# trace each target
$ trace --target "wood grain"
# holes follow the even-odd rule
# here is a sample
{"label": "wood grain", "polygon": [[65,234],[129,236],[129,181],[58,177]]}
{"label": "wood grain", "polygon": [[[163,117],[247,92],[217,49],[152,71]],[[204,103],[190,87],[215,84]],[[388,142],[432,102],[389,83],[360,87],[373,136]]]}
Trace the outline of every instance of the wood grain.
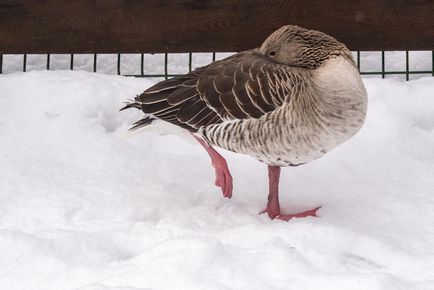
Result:
{"label": "wood grain", "polygon": [[271,32],[285,24],[296,24],[304,27],[323,31],[334,36],[353,50],[434,50],[434,0],[308,0],[261,0],[238,1],[232,0],[76,0],[57,1],[53,0],[36,1],[14,0],[0,0],[0,53],[130,53],[240,51],[258,46]]}

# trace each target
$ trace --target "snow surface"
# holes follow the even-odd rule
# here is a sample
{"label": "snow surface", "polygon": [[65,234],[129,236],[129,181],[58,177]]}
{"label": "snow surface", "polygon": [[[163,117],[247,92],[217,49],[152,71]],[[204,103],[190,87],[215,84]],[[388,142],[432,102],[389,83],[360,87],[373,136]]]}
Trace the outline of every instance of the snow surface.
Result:
{"label": "snow surface", "polygon": [[117,112],[123,102],[152,84],[149,80],[80,72],[44,72],[14,73],[0,76],[0,289],[56,289],[107,290],[168,289],[353,289],[434,289],[434,77],[405,82],[388,79],[364,79],[369,95],[368,117],[364,129],[350,141],[310,164],[282,170],[281,187],[283,208],[290,212],[322,205],[319,217],[274,222],[257,212],[266,204],[267,190],[266,166],[248,157],[224,151],[234,178],[234,196],[232,200],[222,199],[220,190],[213,185],[214,173],[206,152],[186,133],[161,122],[133,136],[126,136],[127,128],[142,115],[134,111]]}

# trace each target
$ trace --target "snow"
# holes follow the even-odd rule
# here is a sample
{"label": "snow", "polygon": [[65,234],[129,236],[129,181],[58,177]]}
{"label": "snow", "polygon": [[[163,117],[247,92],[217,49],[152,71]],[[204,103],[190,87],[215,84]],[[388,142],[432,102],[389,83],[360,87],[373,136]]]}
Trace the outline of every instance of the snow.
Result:
{"label": "snow", "polygon": [[234,197],[230,200],[222,199],[220,190],[213,185],[214,173],[206,152],[186,133],[161,122],[130,137],[126,132],[130,124],[142,115],[135,111],[117,112],[123,102],[153,84],[149,80],[74,71],[35,71],[0,75],[0,289],[37,289],[124,290],[151,289],[382,289],[434,289],[434,77],[407,82],[390,79],[364,79],[369,95],[368,117],[364,128],[350,141],[310,164],[282,170],[281,187],[283,208],[289,211],[303,210],[320,205],[319,218],[296,219],[289,222],[273,221],[258,213],[266,203],[267,189],[266,166],[248,157],[220,150],[227,159],[234,178]]}

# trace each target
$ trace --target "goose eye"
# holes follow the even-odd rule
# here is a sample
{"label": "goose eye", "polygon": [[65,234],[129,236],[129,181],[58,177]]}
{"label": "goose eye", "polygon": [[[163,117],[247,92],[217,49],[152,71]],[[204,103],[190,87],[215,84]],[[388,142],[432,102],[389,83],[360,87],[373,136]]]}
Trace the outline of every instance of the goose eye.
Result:
{"label": "goose eye", "polygon": [[270,50],[268,53],[269,56],[273,57],[277,54],[276,50]]}

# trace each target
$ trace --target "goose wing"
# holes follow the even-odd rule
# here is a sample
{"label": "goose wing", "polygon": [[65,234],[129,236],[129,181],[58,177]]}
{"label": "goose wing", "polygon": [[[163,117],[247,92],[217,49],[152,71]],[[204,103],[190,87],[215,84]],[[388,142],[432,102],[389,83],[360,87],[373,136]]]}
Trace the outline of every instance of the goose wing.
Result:
{"label": "goose wing", "polygon": [[281,105],[291,93],[291,89],[297,81],[297,74],[294,74],[290,67],[274,62],[256,49],[239,53],[206,66],[198,68],[190,73],[157,83],[135,98],[134,102],[129,104],[125,107],[134,107],[141,108],[143,112],[187,129],[194,132],[203,126],[220,123],[226,120],[252,118],[258,118],[266,113],[274,110]]}

